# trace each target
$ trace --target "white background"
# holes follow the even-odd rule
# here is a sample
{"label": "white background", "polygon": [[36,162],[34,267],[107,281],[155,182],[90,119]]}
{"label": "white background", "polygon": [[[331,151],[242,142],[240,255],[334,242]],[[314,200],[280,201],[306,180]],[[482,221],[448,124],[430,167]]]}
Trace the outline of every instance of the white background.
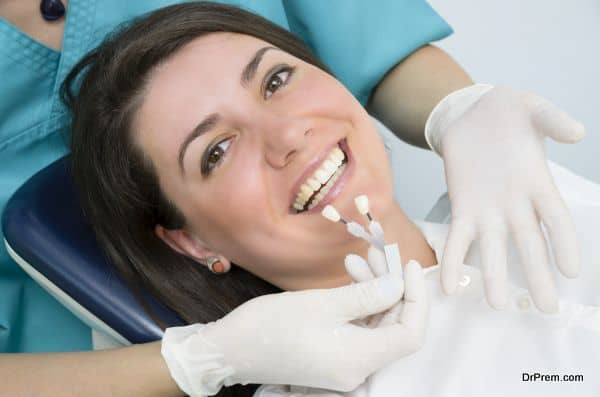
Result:
{"label": "white background", "polygon": [[[546,145],[548,158],[595,182],[600,182],[600,0],[431,0],[430,4],[454,29],[454,34],[434,44],[444,49],[478,82],[505,85],[535,92],[550,100],[584,124],[588,135],[576,145],[559,144],[547,138]],[[432,153],[400,143],[395,161],[397,173],[396,197],[411,218],[424,218],[441,193],[446,190],[442,162]]]}

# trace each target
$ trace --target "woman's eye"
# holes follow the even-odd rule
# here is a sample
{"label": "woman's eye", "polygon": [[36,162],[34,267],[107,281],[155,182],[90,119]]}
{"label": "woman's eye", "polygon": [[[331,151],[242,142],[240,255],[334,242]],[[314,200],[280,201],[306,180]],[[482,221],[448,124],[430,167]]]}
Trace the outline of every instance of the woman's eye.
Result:
{"label": "woman's eye", "polygon": [[205,153],[201,168],[203,175],[208,175],[212,172],[215,167],[218,167],[227,153],[227,149],[229,146],[233,138],[229,138],[218,143],[210,147]]}
{"label": "woman's eye", "polygon": [[290,67],[286,67],[281,69],[277,72],[271,75],[267,81],[264,90],[264,96],[266,100],[276,91],[282,86],[284,86],[288,81],[294,69]]}

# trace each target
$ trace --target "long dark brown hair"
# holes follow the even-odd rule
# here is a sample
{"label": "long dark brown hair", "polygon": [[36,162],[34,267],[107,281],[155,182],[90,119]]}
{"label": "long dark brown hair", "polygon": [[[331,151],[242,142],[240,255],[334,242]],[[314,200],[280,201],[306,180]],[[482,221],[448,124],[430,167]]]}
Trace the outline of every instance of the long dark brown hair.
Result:
{"label": "long dark brown hair", "polygon": [[[296,36],[263,18],[235,7],[207,2],[198,2],[170,6],[153,12],[122,26],[106,38],[101,45],[86,55],[70,72],[62,86],[63,99],[72,111],[72,135],[71,140],[73,176],[80,195],[83,209],[93,227],[99,242],[116,268],[148,311],[163,328],[169,325],[161,322],[145,301],[142,291],[148,292],[177,313],[188,323],[208,323],[223,317],[239,305],[255,297],[281,291],[276,287],[235,265],[226,275],[214,275],[207,268],[169,248],[154,232],[155,225],[160,224],[170,229],[182,228],[186,221],[173,203],[169,202],[161,191],[153,165],[133,142],[131,127],[132,119],[141,102],[144,88],[153,69],[193,39],[213,32],[231,32],[250,35],[263,40],[329,73],[327,69]],[[220,395],[251,395],[257,386],[235,386],[221,390]]]}

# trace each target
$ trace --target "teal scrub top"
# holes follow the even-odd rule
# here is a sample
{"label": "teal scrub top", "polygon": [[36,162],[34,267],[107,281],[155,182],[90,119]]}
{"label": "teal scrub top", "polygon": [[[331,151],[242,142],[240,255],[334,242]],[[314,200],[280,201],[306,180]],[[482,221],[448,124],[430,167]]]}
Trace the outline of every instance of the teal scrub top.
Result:
{"label": "teal scrub top", "polygon": [[[5,20],[0,19],[0,166],[0,213],[13,192],[33,174],[68,152],[68,113],[59,99],[59,87],[68,72],[82,56],[100,42],[105,35],[119,24],[149,11],[177,2],[164,0],[125,1],[120,0],[69,0],[61,53],[49,48],[27,36]],[[421,46],[449,35],[453,30],[424,0],[384,0],[373,2],[358,0],[248,0],[222,1],[254,12],[299,35],[364,106],[374,87],[392,67]],[[87,350],[91,348],[91,330],[63,307],[31,279],[11,260],[2,244],[0,248],[0,352],[41,352]]]}

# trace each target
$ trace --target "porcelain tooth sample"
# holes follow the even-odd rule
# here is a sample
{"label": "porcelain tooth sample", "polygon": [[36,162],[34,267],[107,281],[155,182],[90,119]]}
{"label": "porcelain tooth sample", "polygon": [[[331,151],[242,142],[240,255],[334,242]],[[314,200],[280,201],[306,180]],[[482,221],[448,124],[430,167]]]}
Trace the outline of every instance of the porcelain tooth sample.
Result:
{"label": "porcelain tooth sample", "polygon": [[357,196],[355,199],[355,203],[356,207],[361,215],[367,215],[367,216],[371,222],[372,218],[369,212],[369,203],[367,195],[362,194],[364,195]]}
{"label": "porcelain tooth sample", "polygon": [[332,205],[328,205],[324,207],[321,213],[325,218],[333,222],[337,222],[340,221],[343,223],[347,223],[340,215],[336,209]]}

